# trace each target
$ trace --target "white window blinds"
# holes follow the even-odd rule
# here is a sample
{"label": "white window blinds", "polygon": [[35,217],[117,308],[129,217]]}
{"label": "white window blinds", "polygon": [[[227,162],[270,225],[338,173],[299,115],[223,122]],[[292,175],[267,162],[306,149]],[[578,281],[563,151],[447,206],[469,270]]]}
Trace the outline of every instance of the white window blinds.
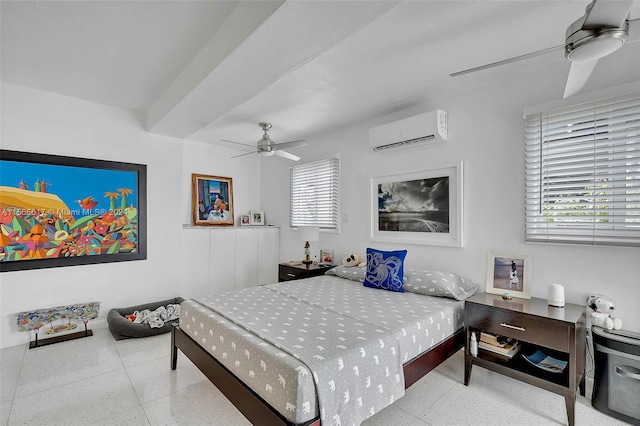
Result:
{"label": "white window blinds", "polygon": [[339,230],[339,159],[333,158],[290,167],[290,226],[294,227],[303,226],[317,226],[321,229],[332,230]]}
{"label": "white window blinds", "polygon": [[640,246],[640,93],[562,108],[525,117],[525,134],[526,186],[525,215],[526,241],[599,245]]}

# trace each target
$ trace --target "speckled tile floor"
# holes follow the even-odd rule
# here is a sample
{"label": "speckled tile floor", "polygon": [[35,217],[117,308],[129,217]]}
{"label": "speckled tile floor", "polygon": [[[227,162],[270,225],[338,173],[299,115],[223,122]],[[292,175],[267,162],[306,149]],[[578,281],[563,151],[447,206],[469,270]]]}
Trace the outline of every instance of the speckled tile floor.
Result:
{"label": "speckled tile floor", "polygon": [[[96,329],[92,337],[29,350],[26,344],[0,350],[1,382],[0,420],[2,425],[243,425],[250,424],[199,371],[184,355],[180,354],[177,371],[170,371],[170,334],[147,338],[115,341],[106,329]],[[459,352],[412,386],[403,398],[366,421],[363,425],[432,426],[443,425],[567,425],[564,401],[562,397],[475,366],[469,387],[463,385],[463,351]],[[592,408],[589,399],[579,396],[576,405],[576,425],[619,425],[623,423]]]}

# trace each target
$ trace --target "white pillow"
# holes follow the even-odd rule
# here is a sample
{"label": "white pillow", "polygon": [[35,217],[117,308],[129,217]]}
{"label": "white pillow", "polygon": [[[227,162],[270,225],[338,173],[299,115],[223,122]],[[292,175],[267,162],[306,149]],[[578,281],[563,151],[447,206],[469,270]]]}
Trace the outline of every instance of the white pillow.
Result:
{"label": "white pillow", "polygon": [[326,271],[324,275],[331,275],[363,283],[366,275],[366,267],[348,267],[340,265]]}
{"label": "white pillow", "polygon": [[405,291],[432,296],[446,297],[458,300],[463,300],[475,294],[478,286],[474,281],[465,279],[465,278],[451,273],[429,270],[421,270],[405,269],[405,275],[406,279],[404,285]]}

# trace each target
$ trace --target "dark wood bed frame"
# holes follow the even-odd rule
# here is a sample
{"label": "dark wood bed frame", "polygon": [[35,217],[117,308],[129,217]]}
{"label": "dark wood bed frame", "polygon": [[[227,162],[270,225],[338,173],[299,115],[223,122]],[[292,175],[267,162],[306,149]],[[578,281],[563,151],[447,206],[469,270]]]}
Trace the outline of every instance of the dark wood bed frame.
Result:
{"label": "dark wood bed frame", "polygon": [[[184,353],[224,395],[251,423],[265,425],[293,425],[225,367],[214,357],[180,329],[178,325],[174,323],[171,340],[172,344],[171,365],[172,371],[177,368],[178,349]],[[407,388],[448,358],[464,346],[464,330],[460,330],[449,338],[428,351],[404,364],[405,388]],[[319,426],[321,420],[315,419],[301,425],[308,425]]]}

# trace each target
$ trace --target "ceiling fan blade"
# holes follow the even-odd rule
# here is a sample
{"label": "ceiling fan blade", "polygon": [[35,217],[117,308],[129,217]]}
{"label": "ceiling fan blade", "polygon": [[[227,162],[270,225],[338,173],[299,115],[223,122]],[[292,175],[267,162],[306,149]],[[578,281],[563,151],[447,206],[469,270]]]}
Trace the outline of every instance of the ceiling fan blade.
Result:
{"label": "ceiling fan blade", "polygon": [[308,146],[310,144],[305,140],[297,140],[295,141],[285,142],[281,143],[277,143],[273,146],[277,149],[286,149],[304,146]]}
{"label": "ceiling fan blade", "polygon": [[564,49],[564,44],[560,45],[521,55],[499,61],[453,73],[449,76],[454,77],[487,69],[507,64],[540,56],[550,53],[557,50]]}
{"label": "ceiling fan blade", "polygon": [[583,88],[596,65],[598,61],[598,59],[588,61],[572,62],[567,81],[563,98],[569,97],[579,92]]}
{"label": "ceiling fan blade", "polygon": [[274,150],[275,155],[294,161],[299,161],[300,159],[301,158],[297,156],[289,153],[285,151],[280,150],[276,150],[275,152]]}
{"label": "ceiling fan blade", "polygon": [[224,142],[233,144],[238,145],[249,148],[254,148],[254,146],[246,144],[233,141],[222,139],[219,140],[222,142]]}
{"label": "ceiling fan blade", "polygon": [[582,28],[587,29],[594,27],[601,27],[605,26],[614,27],[620,27],[629,14],[629,11],[634,1],[632,0],[594,0],[590,7],[585,14],[585,19]]}
{"label": "ceiling fan blade", "polygon": [[640,41],[640,18],[632,20],[629,21],[629,34],[626,43],[630,43]]}
{"label": "ceiling fan blade", "polygon": [[253,151],[249,152],[241,154],[231,157],[232,158],[237,158],[239,157],[248,155],[257,153],[256,151]]}

